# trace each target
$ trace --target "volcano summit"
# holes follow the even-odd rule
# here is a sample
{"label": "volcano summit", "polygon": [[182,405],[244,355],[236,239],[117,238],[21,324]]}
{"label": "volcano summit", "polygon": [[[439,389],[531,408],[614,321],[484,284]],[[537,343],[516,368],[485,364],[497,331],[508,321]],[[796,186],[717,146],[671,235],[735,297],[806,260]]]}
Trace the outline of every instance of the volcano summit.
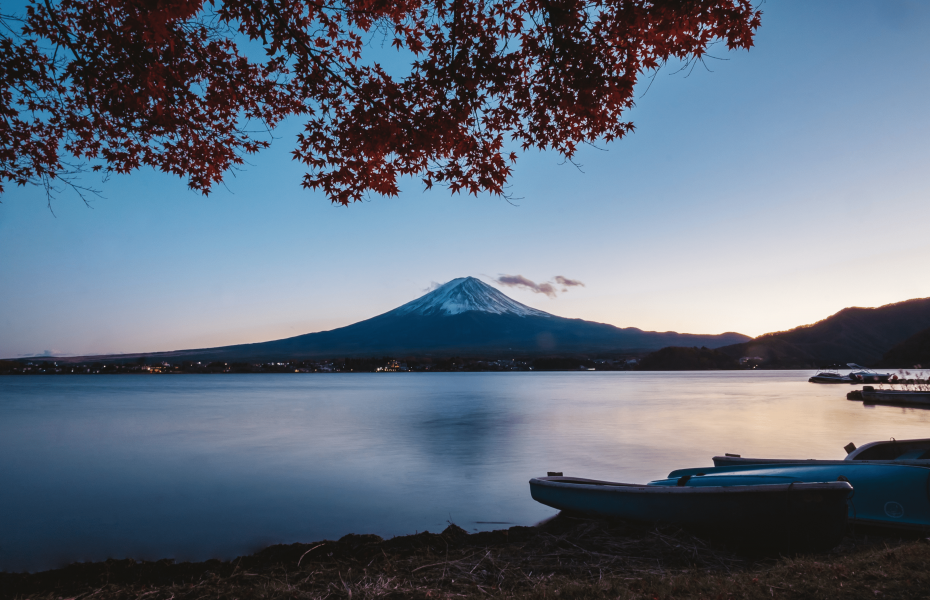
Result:
{"label": "volcano summit", "polygon": [[[741,334],[699,335],[670,332],[651,332],[576,319],[563,318],[523,305],[475,277],[456,278],[415,300],[383,314],[345,327],[268,342],[201,349],[107,357],[111,360],[127,360],[140,357],[162,359],[204,361],[251,362],[318,358],[427,355],[444,356],[536,355],[566,353],[622,352],[657,349],[671,345],[719,347],[746,341],[750,338]],[[88,356],[65,359],[69,362]]]}
{"label": "volcano summit", "polygon": [[522,317],[554,317],[549,313],[528,307],[515,301],[496,289],[471,276],[452,280],[423,296],[381,316],[392,315],[419,315],[423,316],[446,315],[455,315],[471,311],[502,315],[507,314]]}

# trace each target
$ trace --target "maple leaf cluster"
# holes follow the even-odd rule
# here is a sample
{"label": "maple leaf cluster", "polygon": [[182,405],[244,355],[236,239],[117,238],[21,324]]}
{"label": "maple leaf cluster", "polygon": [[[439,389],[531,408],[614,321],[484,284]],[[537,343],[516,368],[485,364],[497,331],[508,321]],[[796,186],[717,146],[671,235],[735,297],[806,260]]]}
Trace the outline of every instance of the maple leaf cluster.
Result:
{"label": "maple leaf cluster", "polygon": [[[284,0],[30,0],[24,15],[0,15],[0,183],[52,185],[73,173],[73,161],[107,172],[126,173],[145,165],[187,178],[190,188],[207,193],[247,156],[268,146],[272,128],[292,114],[307,119],[292,155],[308,167],[302,186],[323,191],[332,201],[347,204],[372,193],[396,196],[401,177],[419,176],[428,188],[440,182],[454,192],[502,194],[517,156],[508,147],[552,149],[571,160],[580,144],[620,139],[634,128],[621,117],[632,106],[637,78],[671,60],[700,61],[713,43],[723,41],[729,49],[750,48],[762,15],[746,0],[349,0],[340,2]],[[386,40],[408,64],[400,76],[377,61],[387,52],[375,39]]]}

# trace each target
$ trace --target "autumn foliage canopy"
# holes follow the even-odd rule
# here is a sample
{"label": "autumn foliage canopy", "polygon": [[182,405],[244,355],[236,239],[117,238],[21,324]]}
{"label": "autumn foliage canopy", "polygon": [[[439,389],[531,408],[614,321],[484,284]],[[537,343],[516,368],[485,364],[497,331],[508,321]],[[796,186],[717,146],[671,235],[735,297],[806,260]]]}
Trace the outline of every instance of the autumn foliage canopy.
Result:
{"label": "autumn foliage canopy", "polygon": [[294,114],[306,122],[292,155],[307,166],[303,186],[324,191],[332,201],[347,204],[370,193],[396,195],[401,177],[410,176],[457,191],[503,193],[516,156],[510,149],[553,149],[570,159],[581,144],[619,139],[633,129],[622,113],[633,104],[636,81],[669,60],[699,61],[717,41],[731,49],[751,47],[761,16],[746,0],[220,0],[31,0],[23,13],[0,15],[0,183],[54,185],[70,181],[82,167],[122,174],[146,165],[186,178],[191,188],[207,192],[248,155],[268,146],[273,127]]}

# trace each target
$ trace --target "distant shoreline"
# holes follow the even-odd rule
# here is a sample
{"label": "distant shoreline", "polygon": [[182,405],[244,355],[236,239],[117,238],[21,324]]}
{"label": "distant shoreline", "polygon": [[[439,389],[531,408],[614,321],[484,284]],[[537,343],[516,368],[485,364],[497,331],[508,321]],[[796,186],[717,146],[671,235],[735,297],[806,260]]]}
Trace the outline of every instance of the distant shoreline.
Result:
{"label": "distant shoreline", "polygon": [[460,372],[604,371],[622,371],[635,370],[640,360],[639,356],[627,354],[613,357],[583,356],[569,356],[505,358],[457,357],[412,357],[396,358],[388,356],[363,358],[337,357],[323,359],[244,361],[184,361],[153,360],[145,358],[101,359],[94,357],[84,360],[68,357],[28,358],[0,361],[0,374],[34,375],[39,374],[181,374],[260,373],[339,373]]}
{"label": "distant shoreline", "polygon": [[[350,374],[378,374],[382,372],[354,370],[340,371],[214,371],[176,370],[156,372],[109,368],[98,370],[89,368],[81,369],[62,369],[0,370],[0,376],[54,376],[123,375],[148,376],[155,375],[214,375],[237,374],[287,374],[304,375],[308,374],[325,375]],[[569,369],[548,369],[544,370],[524,369],[506,370],[502,369],[424,370],[403,371],[408,374],[425,373],[581,373],[588,372],[667,373],[688,373],[766,371],[766,372],[789,371],[814,371],[814,368],[791,368],[771,367],[773,368],[739,369]]]}
{"label": "distant shoreline", "polygon": [[136,356],[91,357],[84,360],[79,357],[52,357],[0,360],[0,375],[63,375],[132,374],[136,375],[171,374],[226,374],[291,373],[295,374],[469,372],[703,372],[815,370],[833,367],[843,369],[845,365],[811,365],[768,363],[761,359],[735,360],[716,350],[705,348],[668,347],[653,352],[636,354],[539,356],[521,357],[416,357],[394,358],[389,356],[360,358],[292,359],[257,361],[216,361],[162,360]]}

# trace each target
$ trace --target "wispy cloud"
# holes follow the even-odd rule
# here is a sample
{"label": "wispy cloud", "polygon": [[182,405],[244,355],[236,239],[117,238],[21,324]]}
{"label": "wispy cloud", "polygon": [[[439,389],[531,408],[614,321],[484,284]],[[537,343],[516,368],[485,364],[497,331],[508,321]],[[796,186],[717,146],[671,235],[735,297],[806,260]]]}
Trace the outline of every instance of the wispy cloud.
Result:
{"label": "wispy cloud", "polygon": [[564,277],[560,275],[556,275],[554,279],[557,284],[563,286],[562,292],[568,291],[567,288],[577,286],[585,287],[585,284],[579,280],[575,280]]}
{"label": "wispy cloud", "polygon": [[425,294],[432,291],[440,287],[441,287],[442,284],[434,281],[431,281],[428,287],[422,290]]}
{"label": "wispy cloud", "polygon": [[542,283],[538,284],[529,279],[519,275],[501,275],[495,280],[501,285],[526,289],[535,293],[542,293],[550,297],[555,297],[557,292],[552,283]]}
{"label": "wispy cloud", "polygon": [[[585,286],[581,281],[570,279],[560,275],[554,277],[553,281],[537,283],[521,275],[501,275],[494,280],[501,285],[511,287],[515,287],[528,290],[537,293],[541,293],[551,298],[555,298],[559,291],[564,292],[568,291],[568,287],[581,286]],[[557,290],[557,286],[561,286],[561,290]]]}

